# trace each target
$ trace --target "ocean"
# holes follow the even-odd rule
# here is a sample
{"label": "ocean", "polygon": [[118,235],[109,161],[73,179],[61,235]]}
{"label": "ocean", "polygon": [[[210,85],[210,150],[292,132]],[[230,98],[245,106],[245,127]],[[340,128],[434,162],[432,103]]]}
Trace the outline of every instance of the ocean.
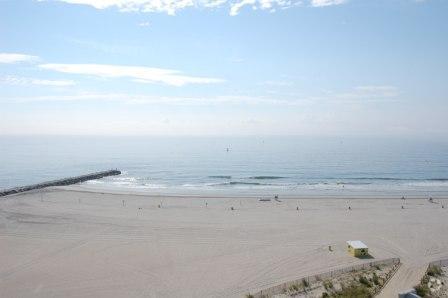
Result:
{"label": "ocean", "polygon": [[84,183],[85,187],[108,189],[129,190],[155,194],[228,195],[268,196],[276,194],[284,196],[336,196],[345,197],[368,196],[419,196],[448,197],[448,140],[434,141],[419,139],[340,137],[227,137],[100,137],[54,136],[34,137],[0,137],[0,188],[7,188],[115,168],[122,170],[122,175]]}

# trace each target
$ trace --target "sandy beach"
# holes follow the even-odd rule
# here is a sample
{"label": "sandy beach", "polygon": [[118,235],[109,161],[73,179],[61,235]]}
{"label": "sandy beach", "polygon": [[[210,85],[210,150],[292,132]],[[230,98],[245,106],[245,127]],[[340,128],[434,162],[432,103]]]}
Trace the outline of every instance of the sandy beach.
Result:
{"label": "sandy beach", "polygon": [[[346,199],[340,198],[284,199],[280,201],[260,202],[257,198],[158,196],[93,192],[76,186],[68,188],[53,188],[0,198],[0,297],[236,297],[286,281],[369,261],[357,259],[348,255],[344,246],[346,240],[361,240],[368,245],[374,259],[400,257],[403,264],[384,290],[383,297],[387,297],[418,282],[428,262],[448,257],[448,200],[437,198],[431,204],[426,198],[416,199]],[[332,253],[327,249],[330,244],[333,248]]]}

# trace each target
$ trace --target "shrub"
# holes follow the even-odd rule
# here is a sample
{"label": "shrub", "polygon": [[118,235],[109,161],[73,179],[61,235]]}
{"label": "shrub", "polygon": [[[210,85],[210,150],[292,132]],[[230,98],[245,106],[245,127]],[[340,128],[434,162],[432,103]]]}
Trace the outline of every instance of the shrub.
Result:
{"label": "shrub", "polygon": [[421,297],[427,297],[427,296],[429,292],[429,288],[425,285],[422,284],[415,287],[415,288],[417,295],[419,295]]}
{"label": "shrub", "polygon": [[344,287],[334,295],[334,297],[347,298],[361,298],[359,297],[365,298],[369,298],[373,297],[369,290],[366,286],[362,285],[357,285],[353,284],[347,287]]}
{"label": "shrub", "polygon": [[245,298],[253,298],[255,297],[251,294],[247,294],[246,293]]}
{"label": "shrub", "polygon": [[419,284],[426,285],[427,285],[427,284],[430,280],[430,276],[426,275],[421,279],[421,283]]}
{"label": "shrub", "polygon": [[373,282],[375,285],[379,285],[380,284],[379,279],[376,273],[373,273],[373,279],[372,277]]}
{"label": "shrub", "polygon": [[326,298],[330,297],[328,293],[327,292],[323,292],[322,294],[322,298]]}
{"label": "shrub", "polygon": [[361,276],[360,278],[359,276],[359,282],[363,285],[367,287],[371,287],[372,286],[370,282],[369,282],[365,276]]}
{"label": "shrub", "polygon": [[442,271],[440,267],[438,266],[431,266],[428,268],[427,275],[432,276],[440,276],[442,273]]}
{"label": "shrub", "polygon": [[333,284],[331,280],[327,280],[323,282],[323,285],[324,287],[327,291],[333,289],[334,285],[333,287]]}
{"label": "shrub", "polygon": [[303,287],[306,288],[310,285],[309,284],[306,279],[303,279],[302,282]]}
{"label": "shrub", "polygon": [[299,287],[297,286],[299,285],[294,284],[290,285],[289,290],[289,291],[293,292],[298,291]]}

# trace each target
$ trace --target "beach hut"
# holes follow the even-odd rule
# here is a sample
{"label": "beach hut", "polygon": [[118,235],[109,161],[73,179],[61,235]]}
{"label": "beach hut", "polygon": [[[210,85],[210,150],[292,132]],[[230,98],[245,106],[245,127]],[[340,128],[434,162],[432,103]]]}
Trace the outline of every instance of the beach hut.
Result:
{"label": "beach hut", "polygon": [[347,241],[347,245],[349,254],[355,257],[360,257],[369,255],[368,254],[368,247],[362,242],[358,240],[354,241]]}

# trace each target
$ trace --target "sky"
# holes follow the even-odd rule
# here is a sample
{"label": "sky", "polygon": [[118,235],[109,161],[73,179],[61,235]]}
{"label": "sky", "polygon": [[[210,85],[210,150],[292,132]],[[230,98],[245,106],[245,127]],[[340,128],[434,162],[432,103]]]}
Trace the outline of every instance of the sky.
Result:
{"label": "sky", "polygon": [[300,135],[323,136],[359,135],[366,136],[427,136],[438,139],[448,138],[448,0],[117,0],[0,0],[0,135]]}

